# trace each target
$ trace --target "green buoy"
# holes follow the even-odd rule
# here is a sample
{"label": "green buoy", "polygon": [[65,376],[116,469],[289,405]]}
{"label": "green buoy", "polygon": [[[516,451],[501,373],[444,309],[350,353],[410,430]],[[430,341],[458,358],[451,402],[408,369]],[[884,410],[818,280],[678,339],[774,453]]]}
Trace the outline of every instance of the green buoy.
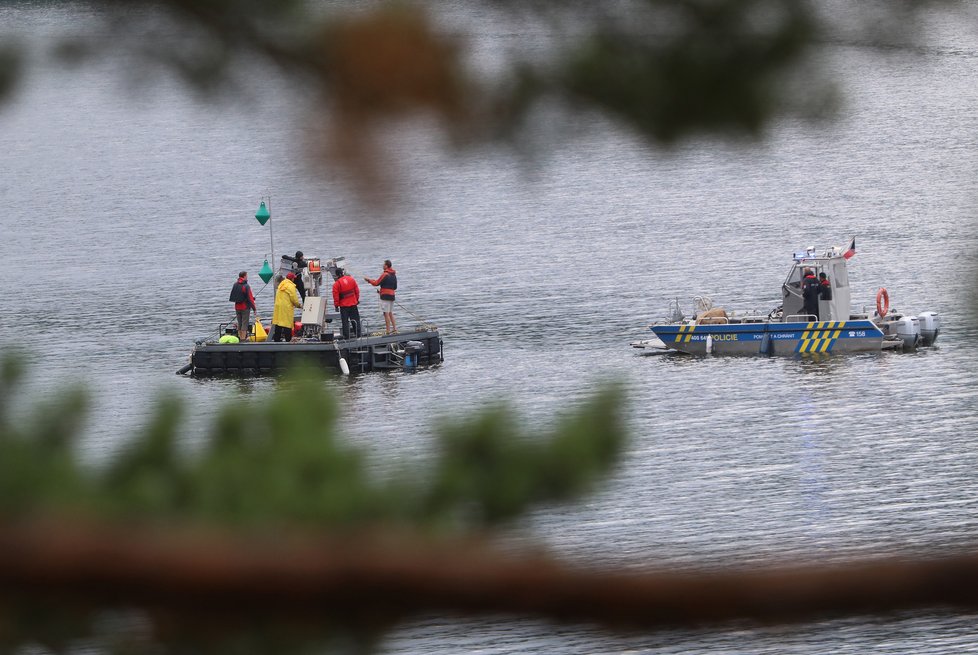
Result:
{"label": "green buoy", "polygon": [[[259,277],[267,284],[273,275],[273,271],[266,258],[262,267],[259,273]],[[264,202],[261,206],[264,207]],[[267,210],[266,215],[267,217]]]}
{"label": "green buoy", "polygon": [[256,212],[255,217],[263,227],[270,218],[270,213],[266,206],[264,201],[261,201],[260,206]]}

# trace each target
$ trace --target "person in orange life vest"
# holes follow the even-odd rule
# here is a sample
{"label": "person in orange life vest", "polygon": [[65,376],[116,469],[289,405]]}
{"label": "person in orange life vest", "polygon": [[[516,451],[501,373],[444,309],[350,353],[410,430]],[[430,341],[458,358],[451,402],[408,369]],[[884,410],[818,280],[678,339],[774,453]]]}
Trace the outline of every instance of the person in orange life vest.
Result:
{"label": "person in orange life vest", "polygon": [[811,315],[815,316],[815,321],[819,320],[818,315],[819,283],[811,269],[805,268],[803,272],[803,277],[801,282],[803,301],[803,313],[807,315]]}
{"label": "person in orange life vest", "polygon": [[392,268],[392,264],[390,260],[385,260],[383,264],[383,273],[376,279],[372,279],[364,276],[364,280],[374,286],[379,287],[380,303],[385,322],[385,329],[387,334],[397,333],[396,325],[393,313],[393,307],[397,285],[396,271]]}
{"label": "person in orange life vest", "polygon": [[247,271],[241,271],[237,281],[232,288],[229,299],[234,305],[236,316],[238,337],[241,342],[246,340],[249,327],[250,317],[250,312],[253,310],[257,313],[255,302],[255,298],[247,279]]}
{"label": "person in orange life vest", "polygon": [[346,273],[343,269],[336,269],[334,273],[335,281],[332,288],[334,307],[340,311],[342,326],[342,337],[347,340],[351,335],[359,337],[361,332],[360,325],[360,317],[358,308],[359,296],[359,288],[354,278]]}
{"label": "person in orange life vest", "polygon": [[293,281],[295,277],[295,273],[289,272],[279,285],[276,292],[273,316],[273,341],[291,341],[293,332],[294,320],[294,309],[303,307]]}

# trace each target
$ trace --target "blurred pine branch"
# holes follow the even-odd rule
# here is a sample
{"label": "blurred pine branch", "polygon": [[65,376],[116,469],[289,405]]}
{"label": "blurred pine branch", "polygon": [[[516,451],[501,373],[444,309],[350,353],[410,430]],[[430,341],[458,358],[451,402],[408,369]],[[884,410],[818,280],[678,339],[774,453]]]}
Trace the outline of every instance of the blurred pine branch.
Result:
{"label": "blurred pine branch", "polygon": [[[73,449],[88,405],[80,389],[62,390],[55,401],[39,402],[17,421],[10,405],[23,381],[24,368],[15,357],[0,359],[0,642],[20,646],[57,633],[74,640],[93,632],[105,609],[137,611],[155,642],[177,650],[182,641],[202,638],[194,626],[203,617],[237,616],[239,609],[255,615],[257,624],[238,625],[238,638],[257,644],[264,625],[280,623],[283,611],[318,616],[331,625],[327,633],[369,643],[390,622],[445,603],[480,606],[487,600],[457,598],[459,581],[484,574],[494,557],[483,541],[537,505],[573,501],[595,487],[614,467],[625,443],[619,387],[610,384],[546,431],[532,434],[501,404],[436,427],[436,451],[430,463],[404,469],[386,478],[368,474],[365,455],[337,435],[337,408],[322,379],[307,369],[280,380],[272,396],[261,402],[236,400],[219,409],[200,449],[181,447],[182,404],[176,397],[162,397],[149,424],[99,467],[86,466]],[[300,648],[322,637],[322,627],[315,622]],[[33,623],[37,615],[66,617],[63,624]],[[181,636],[175,640],[166,631],[175,626]]]}
{"label": "blurred pine branch", "polygon": [[[896,0],[847,6],[845,23],[840,23],[830,3],[807,0],[617,0],[613,2],[567,3],[549,0],[521,3],[504,0],[471,0],[474,14],[514,26],[545,25],[540,47],[506,53],[501,70],[490,76],[472,66],[472,33],[485,26],[444,26],[434,5],[400,2],[315,4],[298,0],[259,2],[252,0],[99,0],[62,6],[85,8],[85,17],[102,21],[56,43],[52,52],[68,65],[79,65],[98,57],[123,57],[136,80],[151,84],[153,70],[171,71],[202,97],[219,98],[248,87],[247,81],[263,63],[312,102],[306,142],[311,153],[348,177],[368,199],[381,200],[393,176],[384,142],[385,127],[400,121],[426,117],[457,145],[506,142],[522,149],[528,141],[525,129],[543,107],[546,122],[559,140],[573,139],[583,124],[601,115],[623,125],[654,146],[668,146],[697,135],[757,140],[773,120],[787,116],[820,119],[831,116],[839,100],[833,81],[819,63],[823,44],[841,42],[889,48],[912,45],[919,16],[936,5],[952,5],[952,0]],[[29,71],[22,42],[12,40],[0,46],[0,99],[9,98],[19,77]],[[974,19],[962,8],[963,20]]]}
{"label": "blurred pine branch", "polygon": [[615,464],[626,439],[620,415],[621,391],[611,384],[583,403],[552,430],[541,434],[530,434],[505,406],[495,406],[436,427],[437,450],[430,466],[404,471],[388,480],[369,477],[363,453],[343,441],[338,435],[336,402],[313,370],[303,369],[282,380],[266,403],[236,400],[219,409],[202,448],[191,453],[179,447],[181,401],[168,395],[157,401],[154,419],[97,470],[82,465],[73,448],[88,402],[79,388],[59,392],[57,401],[36,405],[24,426],[13,424],[8,406],[22,380],[23,370],[15,358],[5,357],[0,379],[0,492],[0,515],[14,518],[67,509],[93,517],[144,522],[177,520],[243,528],[306,527],[344,529],[393,524],[455,535],[490,529],[520,516],[534,505],[573,500],[590,490]]}

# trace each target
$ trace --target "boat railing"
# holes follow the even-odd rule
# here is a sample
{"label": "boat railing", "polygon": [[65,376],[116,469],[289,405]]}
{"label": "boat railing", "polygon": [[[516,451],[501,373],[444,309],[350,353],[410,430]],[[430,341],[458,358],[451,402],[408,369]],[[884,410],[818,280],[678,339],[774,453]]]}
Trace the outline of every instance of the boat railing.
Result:
{"label": "boat railing", "polygon": [[698,295],[693,297],[694,307],[694,315],[697,316],[713,308],[714,307],[713,302],[711,297],[703,295]]}
{"label": "boat railing", "polygon": [[785,323],[792,322],[811,322],[818,321],[818,316],[811,314],[796,314],[787,316],[784,320]]}

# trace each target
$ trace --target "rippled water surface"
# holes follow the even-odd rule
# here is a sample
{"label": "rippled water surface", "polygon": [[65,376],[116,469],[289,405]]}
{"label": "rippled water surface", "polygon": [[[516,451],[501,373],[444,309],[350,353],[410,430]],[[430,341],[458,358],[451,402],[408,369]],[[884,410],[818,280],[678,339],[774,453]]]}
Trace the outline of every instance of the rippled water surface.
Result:
{"label": "rippled water surface", "polygon": [[[375,454],[378,465],[426,457],[434,418],[506,397],[527,421],[544,425],[607,377],[625,380],[632,438],[626,459],[609,484],[580,507],[540,510],[526,522],[534,537],[568,559],[637,566],[715,566],[953,550],[974,546],[978,519],[978,476],[974,300],[978,150],[978,27],[936,18],[922,48],[881,51],[838,43],[824,58],[848,100],[836,122],[823,128],[779,122],[762,145],[745,148],[703,141],[666,154],[648,151],[626,131],[596,123],[529,160],[486,149],[457,159],[439,153],[425,135],[406,134],[396,141],[409,194],[390,217],[359,206],[340,183],[311,174],[303,156],[304,104],[270,79],[253,80],[253,101],[199,105],[166,77],[156,87],[127,90],[125,68],[110,61],[68,72],[41,64],[12,103],[0,108],[0,186],[6,207],[0,216],[0,344],[28,350],[33,361],[31,390],[48,393],[66,380],[80,380],[96,394],[97,406],[82,447],[96,461],[147,420],[154,390],[176,389],[189,403],[191,441],[221,400],[239,391],[260,400],[274,387],[274,380],[198,380],[175,377],[195,338],[212,332],[228,316],[227,292],[238,269],[257,271],[269,249],[268,234],[252,217],[260,194],[271,190],[276,251],[347,257],[355,273],[375,275],[386,257],[399,271],[400,324],[428,319],[445,333],[445,365],[416,373],[373,374],[328,382],[343,404],[343,432]],[[839,244],[856,234],[858,251],[849,268],[855,306],[872,304],[877,287],[886,286],[898,310],[941,312],[946,329],[934,349],[822,360],[646,357],[628,346],[666,313],[669,302],[703,292],[727,307],[774,308],[793,249]],[[393,634],[384,652],[937,653],[978,652],[974,617],[915,614],[884,621],[854,619],[780,629],[667,633],[625,639],[581,628],[522,621],[422,620]],[[6,29],[26,29],[43,41],[84,24],[85,16],[23,5],[0,9]],[[488,21],[471,36],[487,69],[521,36]],[[459,2],[448,15],[465,25],[469,7]],[[361,310],[379,326],[383,322],[369,297]],[[259,309],[271,309],[269,290],[259,295]]]}

